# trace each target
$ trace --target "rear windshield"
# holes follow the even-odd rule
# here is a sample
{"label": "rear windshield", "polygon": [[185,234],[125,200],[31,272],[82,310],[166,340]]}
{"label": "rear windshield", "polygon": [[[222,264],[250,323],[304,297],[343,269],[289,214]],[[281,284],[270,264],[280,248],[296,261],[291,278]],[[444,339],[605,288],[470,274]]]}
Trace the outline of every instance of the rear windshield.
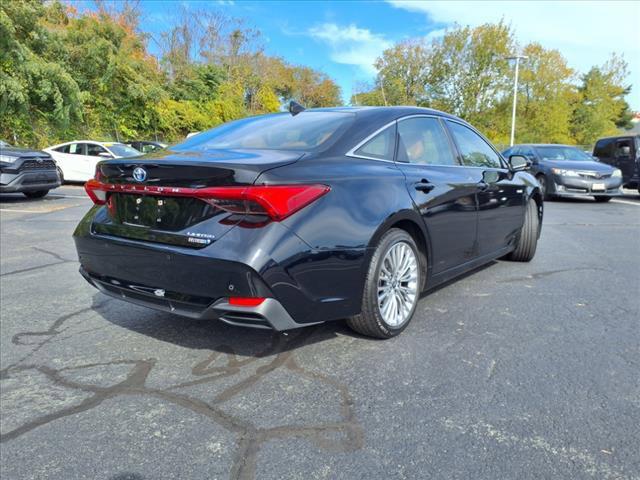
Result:
{"label": "rear windshield", "polygon": [[269,149],[310,151],[329,145],[335,141],[353,121],[355,117],[353,113],[331,112],[303,112],[293,116],[288,113],[271,114],[243,119],[228,123],[191,137],[173,148],[177,150],[235,149]]}
{"label": "rear windshield", "polygon": [[538,154],[543,160],[560,161],[568,160],[573,161],[594,161],[593,157],[577,148],[560,146],[547,146],[543,147],[536,147],[535,149]]}

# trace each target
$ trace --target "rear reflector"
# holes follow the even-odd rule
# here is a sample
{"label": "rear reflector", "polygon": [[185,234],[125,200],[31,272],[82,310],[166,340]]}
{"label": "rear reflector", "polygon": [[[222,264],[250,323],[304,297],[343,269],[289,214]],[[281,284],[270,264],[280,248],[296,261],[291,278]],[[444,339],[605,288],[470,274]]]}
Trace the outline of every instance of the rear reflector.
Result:
{"label": "rear reflector", "polygon": [[330,187],[323,185],[272,185],[192,188],[121,184],[111,184],[103,183],[95,179],[90,179],[85,185],[85,190],[95,204],[102,205],[106,203],[107,193],[112,192],[160,196],[174,196],[198,198],[223,210],[236,214],[267,215],[273,220],[282,220],[308,205],[330,191]]}
{"label": "rear reflector", "polygon": [[229,297],[229,304],[234,306],[238,306],[253,307],[258,306],[264,302],[265,298],[255,297]]}

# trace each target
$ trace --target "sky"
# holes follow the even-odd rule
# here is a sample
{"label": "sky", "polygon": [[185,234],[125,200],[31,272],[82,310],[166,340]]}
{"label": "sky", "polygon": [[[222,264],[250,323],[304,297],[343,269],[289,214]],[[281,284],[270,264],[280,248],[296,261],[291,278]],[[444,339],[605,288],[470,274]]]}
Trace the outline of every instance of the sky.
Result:
{"label": "sky", "polygon": [[[640,112],[640,1],[441,1],[393,0],[376,2],[352,1],[209,1],[172,1],[142,0],[142,29],[155,36],[171,27],[179,16],[181,9],[206,9],[222,11],[231,16],[239,17],[262,32],[266,53],[279,56],[291,63],[311,66],[328,74],[341,86],[344,100],[348,103],[354,86],[361,82],[370,82],[376,77],[373,63],[382,51],[401,39],[421,37],[436,37],[455,24],[476,26],[482,23],[504,21],[513,27],[517,41],[522,45],[536,40],[545,47],[559,50],[572,68],[583,74],[592,66],[603,64],[612,52],[622,54],[630,67],[629,83],[633,92],[626,98],[633,110]],[[157,48],[152,40],[149,45],[151,51],[157,54]]]}

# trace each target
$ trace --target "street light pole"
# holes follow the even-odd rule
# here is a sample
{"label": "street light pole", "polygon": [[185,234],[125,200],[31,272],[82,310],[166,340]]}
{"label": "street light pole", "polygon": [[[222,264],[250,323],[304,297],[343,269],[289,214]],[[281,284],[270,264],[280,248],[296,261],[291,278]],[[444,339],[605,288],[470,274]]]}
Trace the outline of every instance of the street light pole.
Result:
{"label": "street light pole", "polygon": [[511,125],[510,146],[513,146],[514,142],[515,132],[516,108],[517,102],[517,92],[519,69],[519,64],[521,59],[525,60],[529,58],[527,56],[519,55],[515,55],[517,56],[507,57],[507,60],[515,60],[515,67],[514,84],[513,97],[512,120]]}

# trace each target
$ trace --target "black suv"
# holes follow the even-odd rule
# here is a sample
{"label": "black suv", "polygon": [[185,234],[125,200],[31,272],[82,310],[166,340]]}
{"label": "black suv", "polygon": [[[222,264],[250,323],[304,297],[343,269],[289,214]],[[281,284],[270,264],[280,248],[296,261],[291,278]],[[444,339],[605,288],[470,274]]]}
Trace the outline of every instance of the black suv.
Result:
{"label": "black suv", "polygon": [[4,142],[0,141],[0,193],[15,193],[20,192],[30,198],[40,198],[45,196],[50,190],[58,187],[61,183],[55,162],[50,155],[42,151],[37,151],[12,147]]}
{"label": "black suv", "polygon": [[598,140],[595,145],[593,155],[598,158],[601,162],[606,163],[621,170],[623,179],[623,186],[627,188],[637,188],[640,193],[640,135],[628,135],[603,138]]}

